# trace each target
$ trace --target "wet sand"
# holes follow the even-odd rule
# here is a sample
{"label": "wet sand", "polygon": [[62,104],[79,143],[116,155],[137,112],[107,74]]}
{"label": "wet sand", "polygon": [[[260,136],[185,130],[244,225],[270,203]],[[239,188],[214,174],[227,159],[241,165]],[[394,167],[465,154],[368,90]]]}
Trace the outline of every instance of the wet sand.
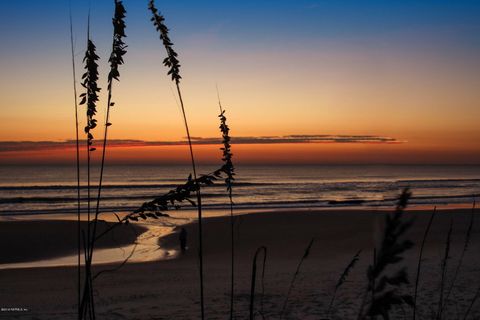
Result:
{"label": "wet sand", "polygon": [[[35,261],[42,259],[50,259],[67,255],[76,254],[78,241],[77,232],[77,224],[71,221],[53,220],[39,220],[35,221],[0,221],[0,264]],[[96,244],[97,249],[119,247],[134,243],[138,236],[148,230],[142,226],[135,226],[127,228],[122,227],[113,229],[107,236],[101,238]],[[97,234],[101,234],[105,229],[112,225],[112,222],[99,221],[97,228]],[[82,222],[81,229],[86,230],[87,226],[87,222]]]}

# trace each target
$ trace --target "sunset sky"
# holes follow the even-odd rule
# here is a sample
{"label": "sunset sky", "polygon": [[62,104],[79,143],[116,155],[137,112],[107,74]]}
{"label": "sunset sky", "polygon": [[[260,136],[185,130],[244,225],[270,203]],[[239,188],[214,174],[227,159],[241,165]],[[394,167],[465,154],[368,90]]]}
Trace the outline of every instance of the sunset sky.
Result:
{"label": "sunset sky", "polygon": [[[480,164],[480,1],[302,1],[246,1],[156,1],[157,6],[164,15],[181,62],[182,86],[192,135],[200,138],[195,149],[202,162],[218,161],[218,109],[216,87],[217,83],[233,137],[233,150],[237,161],[247,163],[423,163]],[[69,26],[69,1],[3,1],[0,7],[0,163],[70,163],[74,156],[71,140],[75,137]],[[174,163],[188,161],[181,115],[174,93],[174,85],[170,80],[162,63],[164,52],[147,10],[147,1],[126,0],[128,50],[119,83],[115,83],[113,93],[116,104],[112,111],[110,138],[114,140],[107,159],[112,163]],[[108,57],[111,46],[113,0],[91,1],[92,35],[100,56],[102,96],[98,108],[104,111]],[[83,72],[82,63],[86,40],[86,24],[89,2],[71,0],[78,81]],[[81,129],[85,120],[85,109],[80,107]],[[95,137],[101,138],[103,127],[95,130]],[[99,122],[103,121],[103,112],[99,112]]]}

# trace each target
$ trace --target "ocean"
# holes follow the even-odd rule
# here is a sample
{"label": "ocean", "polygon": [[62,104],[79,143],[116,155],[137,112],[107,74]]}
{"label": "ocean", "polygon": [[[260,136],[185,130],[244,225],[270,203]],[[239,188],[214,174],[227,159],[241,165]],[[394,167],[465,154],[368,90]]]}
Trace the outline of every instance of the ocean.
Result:
{"label": "ocean", "polygon": [[[409,187],[413,194],[411,205],[448,205],[471,204],[480,193],[480,166],[370,165],[339,166],[323,165],[301,166],[237,166],[235,183],[233,189],[234,200],[236,209],[318,208],[335,207],[389,207],[394,205],[397,196],[403,188]],[[0,215],[11,215],[49,213],[76,213],[76,167],[39,165],[41,166],[1,166],[0,171]],[[190,166],[147,166],[135,165],[131,166],[109,165],[105,170],[101,207],[101,211],[130,211],[139,207],[143,202],[165,193],[186,181],[190,171]],[[214,185],[202,189],[204,209],[222,209],[228,207],[228,199],[224,183],[221,179]],[[98,168],[92,168],[92,197],[96,196],[96,185],[98,178]],[[86,183],[82,180],[82,208],[86,210]],[[209,173],[217,168],[213,166],[199,166],[199,173]],[[184,209],[193,209],[187,205]]]}

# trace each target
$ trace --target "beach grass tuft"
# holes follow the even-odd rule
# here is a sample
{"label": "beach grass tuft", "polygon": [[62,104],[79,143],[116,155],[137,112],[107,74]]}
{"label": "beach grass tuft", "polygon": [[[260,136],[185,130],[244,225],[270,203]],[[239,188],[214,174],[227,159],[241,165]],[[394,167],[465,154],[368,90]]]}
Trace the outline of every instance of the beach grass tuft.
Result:
{"label": "beach grass tuft", "polygon": [[[369,266],[367,273],[368,285],[358,315],[358,319],[381,316],[387,319],[392,308],[396,306],[400,306],[404,304],[413,305],[413,298],[408,294],[401,293],[401,287],[409,283],[406,266],[400,266],[405,252],[413,247],[413,243],[407,239],[402,239],[406,232],[411,226],[413,222],[410,220],[404,222],[404,211],[412,194],[407,187],[402,192],[399,198],[395,212],[391,215],[387,214],[385,224],[383,236],[379,249],[375,251],[373,264]],[[369,305],[365,308],[368,296],[372,296]]]}

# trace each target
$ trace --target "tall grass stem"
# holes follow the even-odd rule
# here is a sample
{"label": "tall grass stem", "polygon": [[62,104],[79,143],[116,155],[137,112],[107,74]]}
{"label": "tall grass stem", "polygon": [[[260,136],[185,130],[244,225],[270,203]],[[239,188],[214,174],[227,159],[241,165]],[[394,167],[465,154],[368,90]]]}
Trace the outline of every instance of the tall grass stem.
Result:
{"label": "tall grass stem", "polygon": [[[154,1],[150,0],[148,7],[153,16],[151,20],[159,33],[168,57],[163,60],[165,66],[169,67],[168,75],[171,75],[173,81],[175,82],[180,104],[188,142],[194,180],[197,181],[197,176],[195,159],[188,122],[183,99],[180,87],[180,80],[181,78],[179,70],[180,66],[176,53],[173,48],[173,44],[170,40],[168,33],[169,32],[168,27],[164,24],[165,19],[158,11],[155,6]],[[204,296],[203,257],[203,239],[202,216],[202,203],[200,185],[197,185],[196,191],[197,199],[198,223],[199,268],[200,280],[200,294],[201,320],[205,319]]]}
{"label": "tall grass stem", "polygon": [[447,235],[445,247],[445,253],[441,263],[441,275],[440,290],[438,306],[438,310],[436,316],[436,320],[441,320],[443,312],[444,305],[444,290],[446,281],[447,273],[447,267],[450,253],[451,239],[453,227],[453,218],[451,218],[450,223],[449,229]]}
{"label": "tall grass stem", "polygon": [[418,283],[419,285],[421,267],[424,248],[426,241],[427,238],[436,213],[436,208],[435,206],[428,222],[422,241],[417,265],[417,271],[415,283],[414,295],[413,314],[412,319],[415,320],[416,318],[417,294],[418,296]]}
{"label": "tall grass stem", "polygon": [[77,93],[76,70],[74,46],[73,31],[73,26],[71,6],[71,2],[70,1],[69,13],[71,56],[72,68],[73,86],[74,102],[75,122],[75,126],[76,168],[77,190],[77,298],[78,318],[80,318],[81,288],[81,275],[80,271],[81,265],[81,218],[80,214],[81,210],[81,196],[80,192],[81,188],[80,181],[80,156],[79,133],[78,106]]}
{"label": "tall grass stem", "polygon": [[250,298],[249,313],[249,319],[252,320],[254,319],[254,307],[255,295],[256,279],[257,265],[257,261],[258,255],[262,252],[263,252],[263,256],[262,279],[262,299],[261,303],[262,307],[262,314],[263,312],[263,304],[264,284],[265,268],[266,264],[267,254],[267,248],[264,246],[260,246],[256,251],[254,256],[252,265],[251,282]]}
{"label": "tall grass stem", "polygon": [[282,320],[286,310],[290,295],[297,277],[300,271],[300,269],[303,263],[308,257],[310,253],[311,248],[314,242],[314,238],[312,238],[307,246],[303,255],[298,264],[295,272],[290,283],[284,303],[281,311],[280,318]]}
{"label": "tall grass stem", "polygon": [[111,107],[115,104],[112,102],[113,80],[119,81],[119,77],[118,66],[123,64],[123,56],[126,52],[125,49],[126,47],[122,39],[125,35],[125,24],[124,20],[126,12],[121,1],[115,0],[115,7],[114,16],[112,20],[114,26],[112,46],[111,55],[109,60],[111,68],[108,77],[108,86],[106,114],[105,118],[101,160],[99,179],[95,212],[95,218],[93,224],[92,236],[90,242],[89,265],[91,265],[93,257],[93,253],[95,244],[97,224],[100,211],[101,191],[102,191],[106,152],[108,133],[108,129],[111,125],[110,120],[110,113]]}
{"label": "tall grass stem", "polygon": [[445,298],[445,301],[448,301],[453,289],[459,273],[464,260],[465,254],[469,246],[472,232],[474,223],[474,216],[475,208],[476,204],[474,199],[474,201],[471,210],[469,223],[465,237],[464,245],[457,265],[454,273],[453,274],[453,278],[450,285]]}
{"label": "tall grass stem", "polygon": [[337,282],[330,302],[327,311],[327,317],[330,317],[331,310],[334,304],[338,289],[340,288],[347,279],[348,276],[350,272],[354,267],[358,261],[359,259],[360,254],[362,250],[359,250],[353,257],[343,272],[340,276]]}

